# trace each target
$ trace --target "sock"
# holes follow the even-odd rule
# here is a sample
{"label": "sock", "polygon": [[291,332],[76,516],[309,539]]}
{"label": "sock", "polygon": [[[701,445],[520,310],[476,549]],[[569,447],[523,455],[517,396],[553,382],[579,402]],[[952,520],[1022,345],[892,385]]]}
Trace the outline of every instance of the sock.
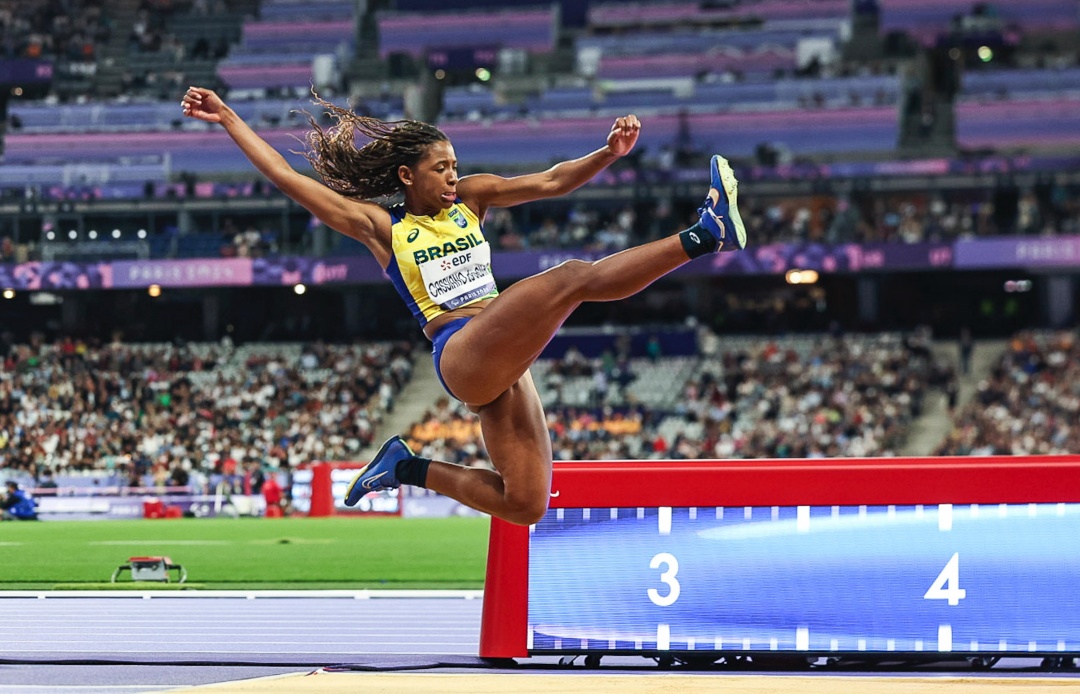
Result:
{"label": "sock", "polygon": [[699,222],[678,234],[684,250],[691,259],[716,251],[719,244],[719,239],[716,239],[711,232],[703,227]]}
{"label": "sock", "polygon": [[399,481],[403,484],[425,488],[428,469],[432,460],[418,456],[414,456],[398,462],[395,469],[395,473]]}

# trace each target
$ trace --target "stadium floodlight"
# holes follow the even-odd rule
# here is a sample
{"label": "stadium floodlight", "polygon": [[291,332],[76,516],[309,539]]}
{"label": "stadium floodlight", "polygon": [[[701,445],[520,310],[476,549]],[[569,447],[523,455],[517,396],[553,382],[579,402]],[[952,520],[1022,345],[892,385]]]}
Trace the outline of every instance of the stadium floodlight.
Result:
{"label": "stadium floodlight", "polygon": [[817,282],[819,278],[818,272],[814,270],[805,270],[791,269],[785,275],[785,279],[788,284],[796,285],[797,284],[813,284]]}

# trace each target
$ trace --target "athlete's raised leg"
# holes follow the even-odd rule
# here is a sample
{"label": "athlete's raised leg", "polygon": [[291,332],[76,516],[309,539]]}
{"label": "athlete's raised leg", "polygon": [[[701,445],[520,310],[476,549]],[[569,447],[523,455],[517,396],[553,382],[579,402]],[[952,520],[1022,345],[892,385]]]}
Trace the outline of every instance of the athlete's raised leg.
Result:
{"label": "athlete's raised leg", "polygon": [[444,348],[440,365],[442,376],[451,392],[465,403],[476,406],[489,403],[524,374],[569,315],[584,301],[610,301],[630,296],[689,260],[677,237],[671,237],[617,253],[595,262],[570,260],[532,277],[519,281],[506,290],[451,338]]}
{"label": "athlete's raised leg", "polygon": [[572,260],[514,284],[449,339],[443,350],[440,366],[445,384],[456,397],[473,407],[489,403],[524,374],[569,315],[583,302],[618,300],[636,294],[656,280],[696,257],[719,250],[739,250],[746,245],[745,230],[737,208],[737,182],[726,159],[714,155],[711,164],[711,183],[706,200],[700,210],[700,222],[676,235],[622,251],[594,262]]}

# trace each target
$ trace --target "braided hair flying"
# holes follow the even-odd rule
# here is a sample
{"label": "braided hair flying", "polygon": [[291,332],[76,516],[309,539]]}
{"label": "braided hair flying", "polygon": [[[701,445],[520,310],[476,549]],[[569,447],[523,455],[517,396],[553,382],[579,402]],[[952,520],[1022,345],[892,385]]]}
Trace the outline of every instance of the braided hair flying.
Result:
{"label": "braided hair flying", "polygon": [[[404,189],[397,172],[400,165],[412,167],[422,158],[427,147],[435,142],[448,141],[447,136],[435,126],[415,120],[385,121],[376,118],[360,115],[315,96],[313,100],[337,122],[324,130],[309,113],[308,120],[312,127],[304,140],[308,151],[301,152],[328,187],[349,198],[367,200],[391,197]],[[357,149],[355,138],[357,132],[371,140]]]}

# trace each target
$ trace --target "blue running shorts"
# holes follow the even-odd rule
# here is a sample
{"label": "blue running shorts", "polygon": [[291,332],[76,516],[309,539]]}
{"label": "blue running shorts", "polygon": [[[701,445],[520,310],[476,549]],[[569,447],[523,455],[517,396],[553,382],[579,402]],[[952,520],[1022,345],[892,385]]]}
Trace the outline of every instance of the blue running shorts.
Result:
{"label": "blue running shorts", "polygon": [[458,399],[447,386],[442,376],[440,364],[443,349],[449,338],[464,327],[471,317],[465,317],[452,320],[440,327],[432,339],[433,347],[432,351],[434,366],[436,373],[441,385],[448,394]]}

